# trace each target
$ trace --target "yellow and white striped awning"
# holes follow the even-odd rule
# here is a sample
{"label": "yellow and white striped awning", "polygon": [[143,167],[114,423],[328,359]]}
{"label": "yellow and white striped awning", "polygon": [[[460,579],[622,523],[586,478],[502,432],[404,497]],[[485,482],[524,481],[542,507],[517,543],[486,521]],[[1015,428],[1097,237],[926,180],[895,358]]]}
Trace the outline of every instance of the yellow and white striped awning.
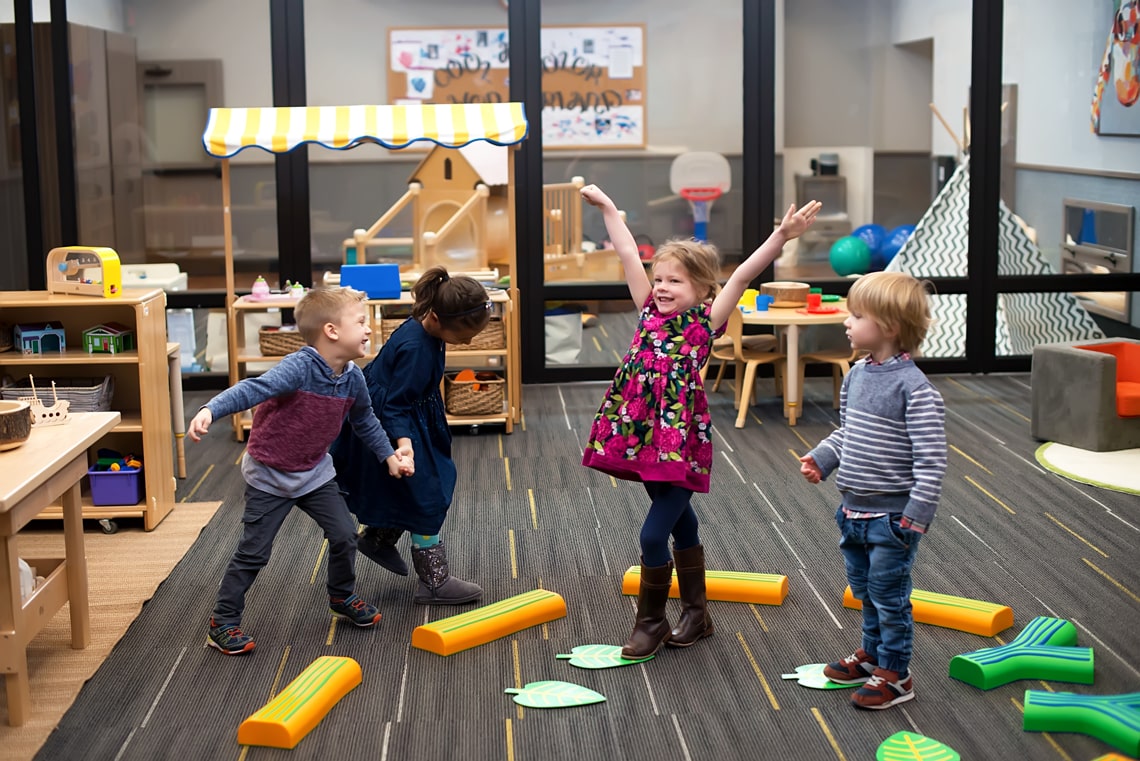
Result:
{"label": "yellow and white striped awning", "polygon": [[369,105],[315,107],[212,108],[202,141],[208,154],[220,158],[228,158],[249,147],[257,147],[273,153],[285,153],[305,143],[315,143],[331,149],[349,149],[366,142],[377,143],[389,148],[402,148],[418,141],[429,141],[448,147],[459,147],[480,139],[499,145],[514,145],[526,138],[528,126],[521,102],[479,104]]}

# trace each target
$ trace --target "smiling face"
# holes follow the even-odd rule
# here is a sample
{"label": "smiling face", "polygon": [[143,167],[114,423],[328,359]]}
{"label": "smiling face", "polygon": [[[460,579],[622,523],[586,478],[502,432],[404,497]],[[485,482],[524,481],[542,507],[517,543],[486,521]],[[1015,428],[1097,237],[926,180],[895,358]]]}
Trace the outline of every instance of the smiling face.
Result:
{"label": "smiling face", "polygon": [[337,345],[340,354],[346,361],[363,357],[367,354],[369,338],[372,332],[367,317],[367,309],[364,303],[348,305],[341,313],[336,328],[338,338]]}
{"label": "smiling face", "polygon": [[656,262],[653,271],[653,299],[661,314],[670,315],[685,311],[699,303],[701,299],[687,270],[680,262],[670,259]]}

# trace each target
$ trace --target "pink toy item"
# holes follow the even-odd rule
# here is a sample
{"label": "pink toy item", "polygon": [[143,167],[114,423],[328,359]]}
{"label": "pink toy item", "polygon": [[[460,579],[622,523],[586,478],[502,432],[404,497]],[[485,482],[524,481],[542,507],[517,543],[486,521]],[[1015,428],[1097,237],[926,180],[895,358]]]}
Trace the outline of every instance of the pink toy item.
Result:
{"label": "pink toy item", "polygon": [[258,276],[253,285],[251,291],[250,298],[254,300],[260,300],[266,298],[270,293],[270,288],[263,276]]}

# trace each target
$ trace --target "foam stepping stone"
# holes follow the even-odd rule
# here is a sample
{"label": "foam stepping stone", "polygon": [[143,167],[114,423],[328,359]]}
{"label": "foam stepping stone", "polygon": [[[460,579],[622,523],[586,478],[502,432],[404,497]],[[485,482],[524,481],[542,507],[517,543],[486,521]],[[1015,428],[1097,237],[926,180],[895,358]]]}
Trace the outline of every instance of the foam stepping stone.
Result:
{"label": "foam stepping stone", "polygon": [[1094,656],[1091,648],[1075,647],[1077,636],[1076,627],[1069,621],[1051,617],[1040,616],[1033,619],[1009,644],[981,649],[955,656],[949,663],[949,676],[984,690],[991,689],[1020,679],[1037,679],[1092,684],[1094,679]]}
{"label": "foam stepping stone", "polygon": [[557,659],[569,659],[570,665],[586,669],[601,669],[632,665],[653,659],[656,655],[651,655],[645,658],[631,659],[624,658],[621,654],[622,647],[614,645],[601,645],[593,644],[573,647],[570,654],[556,654]]}
{"label": "foam stepping stone", "polygon": [[524,629],[564,617],[567,611],[565,602],[561,596],[549,590],[538,589],[518,595],[457,615],[419,626],[413,631],[411,642],[413,647],[446,656],[484,644]]}
{"label": "foam stepping stone", "polygon": [[1133,761],[1133,759],[1117,753],[1107,753],[1092,760],[1095,761]]}
{"label": "foam stepping stone", "polygon": [[514,702],[529,708],[556,708],[580,706],[602,702],[606,700],[605,696],[593,690],[573,683],[560,681],[539,681],[528,683],[522,688],[508,688],[503,692],[514,695]]}
{"label": "foam stepping stone", "polygon": [[950,747],[934,739],[915,733],[904,731],[900,731],[888,737],[881,743],[876,752],[876,761],[960,761],[960,755]]}
{"label": "foam stepping stone", "polygon": [[[781,605],[788,593],[788,578],[783,575],[747,572],[706,570],[706,596],[708,600],[776,605]],[[640,584],[640,566],[630,566],[623,576],[622,592],[627,595],[637,595]],[[680,594],[676,572],[674,570],[669,596],[677,599]]]}
{"label": "foam stepping stone", "polygon": [[851,684],[840,684],[832,681],[824,675],[823,670],[826,664],[817,663],[815,664],[808,664],[796,667],[793,673],[782,674],[781,678],[787,680],[794,679],[802,686],[811,688],[828,690],[833,689],[853,689]]}
{"label": "foam stepping stone", "polygon": [[340,699],[362,682],[361,668],[355,660],[345,657],[320,656],[283,690],[263,707],[251,715],[238,727],[238,744],[292,749],[317,725]]}
{"label": "foam stepping stone", "polygon": [[[984,636],[993,636],[1013,626],[1013,610],[1008,606],[966,598],[913,589],[911,595],[913,617],[915,622],[935,625]],[[862,610],[862,602],[854,597],[849,585],[844,592],[843,605],[848,608]]]}
{"label": "foam stepping stone", "polygon": [[1140,758],[1140,692],[1114,695],[1086,695],[1027,690],[1024,697],[1023,730],[1028,731],[1071,732],[1085,734],[1105,742],[1128,756]]}

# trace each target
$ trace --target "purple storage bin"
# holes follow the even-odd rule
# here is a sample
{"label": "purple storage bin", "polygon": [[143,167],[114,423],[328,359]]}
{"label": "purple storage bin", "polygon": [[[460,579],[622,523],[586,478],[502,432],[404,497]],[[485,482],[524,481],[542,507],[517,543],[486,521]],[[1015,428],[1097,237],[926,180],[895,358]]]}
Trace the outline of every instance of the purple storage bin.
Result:
{"label": "purple storage bin", "polygon": [[93,504],[99,506],[126,506],[139,504],[143,497],[143,481],[141,469],[113,471],[89,468],[88,473],[91,489],[91,499]]}

